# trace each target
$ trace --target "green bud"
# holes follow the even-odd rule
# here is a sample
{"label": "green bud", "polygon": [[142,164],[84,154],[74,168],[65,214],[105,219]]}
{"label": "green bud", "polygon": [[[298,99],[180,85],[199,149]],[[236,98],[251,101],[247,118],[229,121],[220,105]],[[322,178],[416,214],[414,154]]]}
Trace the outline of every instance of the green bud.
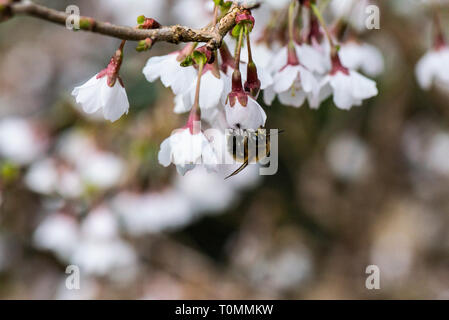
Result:
{"label": "green bud", "polygon": [[207,64],[207,56],[203,53],[199,51],[195,50],[192,54],[192,57],[196,64],[201,65],[201,64],[203,65]]}
{"label": "green bud", "polygon": [[144,15],[140,15],[137,19],[137,23],[140,25],[144,23],[146,18]]}
{"label": "green bud", "polygon": [[183,67],[193,66],[192,65],[194,64],[194,60],[193,60],[192,56],[188,55],[190,56],[188,56],[182,61],[180,65]]}
{"label": "green bud", "polygon": [[231,34],[232,34],[233,37],[238,38],[240,34],[242,26],[241,24],[237,24],[233,29]]}

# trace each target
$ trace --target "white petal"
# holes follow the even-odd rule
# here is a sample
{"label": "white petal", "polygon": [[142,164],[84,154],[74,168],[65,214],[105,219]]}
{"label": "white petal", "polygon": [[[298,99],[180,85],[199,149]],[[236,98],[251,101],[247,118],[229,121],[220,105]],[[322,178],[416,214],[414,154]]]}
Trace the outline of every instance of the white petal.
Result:
{"label": "white petal", "polygon": [[249,129],[257,129],[262,126],[264,126],[267,118],[266,114],[262,107],[253,99],[249,96],[247,106],[243,106],[237,101],[232,108],[229,103],[225,106],[226,114],[226,118],[228,123],[230,127],[234,128]]}
{"label": "white petal", "polygon": [[161,81],[165,87],[170,87],[175,82],[179,75],[183,67],[180,66],[180,62],[177,61],[177,55],[173,54],[171,54],[168,59],[164,61],[164,66],[162,70],[161,71]]}
{"label": "white petal", "polygon": [[365,54],[365,58],[363,61],[361,69],[363,72],[370,76],[375,77],[379,75],[383,72],[385,67],[384,58],[380,50],[376,47],[372,45],[368,44],[364,44],[363,49]]}
{"label": "white petal", "polygon": [[187,67],[181,67],[181,65],[176,73],[176,77],[171,83],[171,87],[175,95],[186,93],[188,91],[195,85],[195,81],[197,74],[196,70],[191,66]]}
{"label": "white petal", "polygon": [[300,77],[300,81],[302,89],[306,92],[312,92],[317,90],[318,84],[318,83],[316,79],[312,73],[303,67],[299,66]]}
{"label": "white petal", "polygon": [[294,82],[297,78],[299,73],[299,66],[295,66],[287,65],[284,69],[274,75],[274,91],[278,93],[283,92],[288,90],[292,87]]}
{"label": "white petal", "polygon": [[97,75],[99,74],[97,74],[91,78],[85,83],[80,86],[74,88],[73,92],[72,90],[72,95],[75,96],[79,93],[81,89],[83,89],[95,86],[97,85],[100,79],[97,79]]}
{"label": "white petal", "polygon": [[272,85],[273,85],[274,82],[273,78],[269,72],[264,68],[258,68],[258,76],[261,83],[261,88],[259,89],[263,90]]}
{"label": "white petal", "polygon": [[202,164],[206,165],[209,171],[213,171],[216,170],[216,166],[218,165],[218,160],[216,154],[215,154],[210,142],[207,139],[203,134],[203,138],[202,159]]}
{"label": "white petal", "polygon": [[288,52],[287,47],[282,47],[279,51],[274,57],[271,62],[271,63],[267,65],[268,70],[271,72],[275,73],[280,71],[287,63]]}
{"label": "white petal", "polygon": [[[200,97],[199,101],[201,109],[207,109],[216,107],[219,103],[222,97],[223,92],[224,88],[224,83],[222,79],[219,79],[214,76],[211,71],[207,71],[201,78]],[[192,89],[191,99],[192,105],[195,97],[195,93]],[[220,77],[226,77],[222,72]]]}
{"label": "white petal", "polygon": [[179,114],[180,113],[184,113],[190,111],[192,107],[192,105],[190,101],[190,94],[188,93],[186,94],[182,94],[175,96],[175,105],[174,112]]}
{"label": "white petal", "polygon": [[159,163],[165,167],[168,167],[171,163],[171,152],[170,137],[169,137],[162,142],[158,155],[158,159]]}
{"label": "white petal", "polygon": [[294,92],[292,91],[286,91],[282,93],[278,94],[279,101],[284,105],[290,106],[297,107],[297,108],[303,105],[304,101],[305,101],[306,95],[302,90]]}
{"label": "white petal", "polygon": [[264,90],[263,98],[266,105],[271,105],[273,102],[275,98],[275,92],[272,86],[270,86]]}
{"label": "white petal", "polygon": [[104,85],[107,85],[107,78],[105,77],[97,80],[95,76],[83,85],[74,89],[72,93],[76,98],[76,102],[81,104],[83,108],[84,112],[89,113],[89,114],[94,113],[99,110],[102,106],[101,95],[101,90]]}
{"label": "white petal", "polygon": [[176,166],[177,170],[178,173],[183,176],[188,172],[194,169],[197,166],[194,164],[189,164],[185,165],[178,165]]}
{"label": "white petal", "polygon": [[439,66],[439,60],[437,56],[434,52],[429,52],[422,57],[419,61],[416,67],[416,76],[420,87],[426,90],[430,89],[430,88],[435,77],[436,71]]}
{"label": "white petal", "polygon": [[368,99],[377,95],[378,93],[376,82],[372,80],[367,78],[355,71],[351,71],[352,93],[353,97],[357,100],[361,100]]}
{"label": "white petal", "polygon": [[223,83],[223,91],[220,100],[220,101],[223,107],[224,105],[225,107],[228,96],[232,89],[232,76],[225,75],[224,73],[221,73],[221,79]]}
{"label": "white petal", "polygon": [[161,56],[151,57],[148,61],[146,65],[143,70],[143,73],[149,82],[153,82],[158,79],[161,75],[165,66],[164,67],[164,62],[171,57],[168,56],[170,55],[164,55],[166,56]]}
{"label": "white petal", "polygon": [[191,134],[189,129],[182,129],[178,133],[171,135],[170,140],[172,152],[173,159],[173,163],[177,165],[182,165],[196,163],[201,159],[202,143],[202,133],[198,134]]}
{"label": "white petal", "polygon": [[102,87],[102,91],[101,98],[102,96],[103,113],[106,120],[113,122],[119,119],[123,114],[127,114],[129,109],[129,103],[126,92],[125,88],[122,87],[118,80],[112,88],[107,85]]}
{"label": "white petal", "polygon": [[307,99],[308,97],[309,107],[313,109],[317,109],[323,101],[327,99],[328,97],[332,95],[333,90],[329,83],[329,76],[325,76],[319,83],[316,91],[313,92],[308,94]]}
{"label": "white petal", "polygon": [[384,62],[383,57],[380,51],[374,46],[367,44],[361,44],[353,42],[350,42],[343,45],[340,50],[339,53],[342,63],[347,68],[355,70],[361,70],[365,73],[371,76],[376,76],[383,72],[384,66]]}
{"label": "white petal", "polygon": [[330,83],[333,89],[334,95],[334,102],[338,108],[345,110],[349,110],[353,106],[355,98],[352,96],[352,92],[351,83],[352,85],[351,77],[342,73],[343,72],[336,72],[338,73],[331,77]]}
{"label": "white petal", "polygon": [[309,45],[304,44],[297,47],[297,53],[301,64],[302,64],[306,67],[311,71],[316,72],[320,74],[323,74],[330,69],[330,60],[325,58],[327,57],[320,52]]}

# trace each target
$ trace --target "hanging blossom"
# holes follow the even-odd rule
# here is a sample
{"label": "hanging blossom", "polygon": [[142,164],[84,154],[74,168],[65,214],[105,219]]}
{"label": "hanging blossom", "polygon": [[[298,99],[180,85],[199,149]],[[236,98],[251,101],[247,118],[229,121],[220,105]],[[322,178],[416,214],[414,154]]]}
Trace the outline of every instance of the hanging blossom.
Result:
{"label": "hanging blossom", "polygon": [[[248,39],[248,51],[252,53],[241,58],[239,69],[241,72],[242,81],[246,86],[245,90],[247,89],[257,93],[256,98],[261,91],[266,89],[272,85],[274,81],[269,68],[268,69],[268,64],[274,60],[271,50],[264,45],[257,45],[255,51]],[[220,47],[221,65],[221,69],[228,77],[227,88],[227,94],[231,90],[232,84],[232,75],[236,67],[235,60],[230,53],[227,45],[225,43]],[[256,65],[256,60],[257,62],[257,68]]]}
{"label": "hanging blossom", "polygon": [[333,101],[337,107],[344,110],[348,110],[353,106],[360,106],[363,100],[376,96],[378,93],[376,82],[365,77],[356,71],[350,69],[343,66],[337,52],[337,54],[332,58],[332,69],[329,74],[322,79],[319,85],[318,94],[314,97],[318,100],[314,103],[320,103],[333,94]]}
{"label": "hanging blossom", "polygon": [[[237,22],[236,30],[239,30],[239,37],[235,59],[233,65],[229,61],[230,68],[234,68],[232,76],[232,89],[227,98],[225,109],[227,123],[231,128],[240,129],[257,129],[264,126],[267,119],[265,112],[261,106],[257,103],[256,99],[261,88],[261,82],[258,77],[258,71],[252,57],[249,34],[254,25],[254,19],[249,12],[245,12],[237,16],[236,22]],[[240,59],[243,40],[246,33],[248,56],[247,73],[247,79],[244,84],[244,88],[242,85],[242,79],[240,69]]]}
{"label": "hanging blossom", "polygon": [[[224,73],[217,68],[216,64],[207,64],[204,68],[201,78],[202,78],[200,92],[199,100],[200,108],[203,110],[215,108],[224,98],[227,94],[225,90],[227,81],[229,83],[229,77]],[[184,108],[185,108],[189,111],[194,102],[195,98],[195,86],[192,86],[186,96],[184,96],[184,100],[189,104],[184,104]],[[180,104],[177,110],[182,110],[182,106]]]}
{"label": "hanging blossom", "polygon": [[[299,51],[306,51],[305,57],[312,57],[308,52],[310,48],[301,48],[296,45],[295,40],[295,34],[294,21],[296,16],[297,2],[292,2],[289,8],[288,23],[289,39],[288,46],[282,49],[277,56],[275,60],[280,61],[274,64],[274,82],[273,86],[267,89],[264,95],[264,99],[267,104],[271,104],[277,94],[279,99],[282,104],[297,107],[301,107],[308,97],[310,102],[314,101],[313,97],[317,89],[318,85],[317,81],[311,71],[301,63],[298,57],[298,53],[303,53]],[[311,65],[314,67],[322,67],[321,63],[317,64],[315,58],[311,58]],[[320,69],[319,71],[325,71]]]}
{"label": "hanging blossom", "polygon": [[119,75],[119,72],[123,58],[123,51],[124,43],[123,41],[120,47],[111,59],[110,62],[106,68],[92,77],[89,81],[73,90],[72,95],[76,98],[76,102],[82,105],[84,112],[92,114],[102,109],[103,113],[105,119],[113,122],[119,119],[123,114],[127,114],[129,109],[129,103],[123,82]]}
{"label": "hanging blossom", "polygon": [[428,90],[431,88],[433,83],[449,87],[449,47],[445,41],[441,26],[437,19],[435,22],[437,32],[436,33],[436,37],[433,48],[428,51],[419,61],[415,71],[418,82],[421,88]]}
{"label": "hanging blossom", "polygon": [[[210,63],[206,64],[203,68],[200,75],[198,71],[198,65],[188,66],[183,68],[190,68],[194,71],[194,76],[187,84],[188,89],[185,91],[180,93],[175,96],[175,104],[174,113],[184,113],[191,110],[196,98],[196,84],[198,81],[198,77],[201,77],[199,96],[199,105],[202,111],[209,114],[214,113],[216,108],[225,101],[227,93],[229,78],[223,71],[219,69],[218,62],[214,56]],[[191,57],[187,57],[187,60],[183,64],[190,63]]]}
{"label": "hanging blossom", "polygon": [[193,169],[199,164],[204,164],[209,171],[214,171],[218,161],[211,144],[201,129],[201,119],[200,102],[201,82],[204,68],[206,64],[212,62],[213,58],[211,52],[204,47],[195,50],[193,57],[195,62],[198,67],[198,76],[196,88],[195,100],[186,125],[182,128],[174,131],[171,136],[163,141],[158,156],[159,163],[166,167],[172,163],[176,165],[178,173],[184,175],[189,171]]}
{"label": "hanging blossom", "polygon": [[[302,64],[299,61],[295,45],[291,42],[287,50],[287,63],[282,68],[275,72],[274,77],[274,85],[266,90],[264,93],[264,100],[266,104],[271,105],[276,95],[278,96],[279,100],[282,104],[297,107],[302,106],[307,97],[309,100],[309,104],[312,105],[316,99],[314,99],[318,87],[318,83],[312,72]],[[278,56],[284,56],[283,51]],[[318,107],[318,105],[313,105],[314,107]]]}
{"label": "hanging blossom", "polygon": [[366,21],[367,15],[366,10],[369,6],[373,4],[371,0],[332,0],[330,3],[330,7],[331,11],[336,18],[340,19],[344,19],[356,30],[360,32],[366,30]]}
{"label": "hanging blossom", "polygon": [[320,13],[315,4],[311,3],[310,6],[317,19],[324,31],[328,42],[331,62],[331,69],[320,81],[315,95],[314,100],[311,104],[316,106],[333,94],[333,101],[337,107],[344,110],[348,110],[353,106],[360,106],[364,100],[376,96],[378,93],[376,82],[365,77],[356,71],[342,64],[339,52],[339,47],[337,47],[331,34],[327,28],[323,18]]}
{"label": "hanging blossom", "polygon": [[162,142],[158,156],[159,163],[165,167],[168,167],[172,163],[176,165],[178,173],[184,175],[189,171],[194,169],[197,164],[204,164],[209,171],[214,171],[218,161],[210,142],[199,127],[200,120],[194,120],[190,119],[188,125],[181,129],[177,130],[168,138]]}
{"label": "hanging blossom", "polygon": [[384,70],[384,60],[382,54],[379,49],[372,45],[367,43],[363,43],[353,40],[355,41],[350,40],[342,44],[339,53],[343,65],[344,65],[351,69],[355,70],[359,70],[369,76],[375,77],[380,75]]}
{"label": "hanging blossom", "polygon": [[189,91],[195,81],[197,73],[193,66],[182,67],[181,63],[191,54],[194,49],[194,44],[190,44],[180,51],[176,51],[164,56],[151,57],[144,68],[143,73],[149,82],[153,82],[160,78],[165,87],[170,87],[175,95],[180,95]]}
{"label": "hanging blossom", "polygon": [[232,84],[232,90],[229,94],[225,108],[226,114],[226,119],[229,126],[236,129],[256,129],[265,126],[267,118],[265,111],[263,109],[253,97],[243,90],[241,76],[239,71],[235,70],[233,75]]}

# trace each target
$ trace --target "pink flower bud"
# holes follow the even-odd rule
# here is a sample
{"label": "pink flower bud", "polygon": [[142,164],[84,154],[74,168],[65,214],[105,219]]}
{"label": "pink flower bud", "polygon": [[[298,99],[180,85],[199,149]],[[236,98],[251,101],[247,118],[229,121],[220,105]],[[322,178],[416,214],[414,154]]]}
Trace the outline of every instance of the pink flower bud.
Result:
{"label": "pink flower bud", "polygon": [[254,17],[252,16],[250,11],[248,10],[244,10],[236,16],[236,24],[243,23],[247,23],[251,25],[251,29],[254,27],[255,21]]}
{"label": "pink flower bud", "polygon": [[232,77],[232,90],[230,94],[228,96],[229,102],[232,108],[235,104],[237,99],[239,102],[242,106],[246,106],[248,102],[248,95],[244,90],[243,91],[241,74],[239,70],[234,70]]}
{"label": "pink flower bud", "polygon": [[208,64],[212,64],[215,60],[215,56],[213,52],[206,47],[208,46],[202,46],[198,48],[195,51],[199,52],[205,55]]}
{"label": "pink flower bud", "polygon": [[155,19],[151,18],[145,18],[145,19],[143,23],[139,25],[139,29],[157,29],[161,27],[160,23],[158,23]]}
{"label": "pink flower bud", "polygon": [[258,78],[257,68],[254,62],[250,62],[247,66],[247,80],[244,85],[245,92],[249,92],[252,97],[257,98],[258,94],[259,94],[261,85],[261,81]]}
{"label": "pink flower bud", "polygon": [[288,46],[287,59],[287,65],[290,65],[295,66],[300,64],[300,62],[297,55],[296,49],[294,43],[292,43]]}
{"label": "pink flower bud", "polygon": [[[122,61],[122,52],[120,48],[116,53],[111,59],[107,67],[103,70],[97,75],[97,79],[107,76],[107,82],[110,87],[112,87],[116,84],[116,80],[120,77],[118,76]],[[123,84],[120,80],[120,82],[123,87]]]}
{"label": "pink flower bud", "polygon": [[335,75],[337,72],[341,72],[346,75],[349,75],[349,69],[343,66],[342,64],[339,56],[338,53],[331,57],[332,67],[331,71],[330,72],[331,75]]}

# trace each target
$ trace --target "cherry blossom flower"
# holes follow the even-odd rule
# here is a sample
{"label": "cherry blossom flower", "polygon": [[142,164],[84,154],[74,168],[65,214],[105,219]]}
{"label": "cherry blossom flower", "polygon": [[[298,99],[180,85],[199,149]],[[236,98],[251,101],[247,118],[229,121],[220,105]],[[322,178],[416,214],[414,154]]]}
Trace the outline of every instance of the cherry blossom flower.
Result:
{"label": "cherry blossom flower", "polygon": [[113,122],[119,119],[123,114],[127,114],[129,109],[129,104],[125,88],[121,79],[118,74],[122,60],[123,47],[121,47],[112,58],[107,68],[97,74],[84,84],[74,89],[72,95],[76,97],[76,102],[82,105],[84,112],[92,114],[102,109],[103,113],[105,119]]}
{"label": "cherry blossom flower", "polygon": [[257,129],[264,126],[266,122],[267,118],[265,111],[263,109],[254,98],[244,93],[247,97],[246,105],[241,103],[238,98],[233,105],[229,102],[227,103],[225,108],[226,112],[226,118],[228,123],[230,127],[234,128],[249,129]]}
{"label": "cherry blossom flower", "polygon": [[[264,90],[273,84],[274,81],[269,67],[268,66],[273,59],[273,52],[264,45],[258,45],[251,48],[253,61],[257,67],[256,74],[257,78],[260,82],[259,84],[260,90]],[[221,69],[228,77],[226,84],[226,88],[227,94],[231,89],[231,83],[232,75],[235,69],[235,62],[233,57],[232,57],[226,44],[224,44],[220,49],[221,59],[222,57]],[[254,81],[254,75],[253,78],[251,72],[247,71],[252,69],[254,74],[254,66],[249,64],[249,59],[247,51],[245,49],[242,53],[240,67],[242,79],[243,83],[247,83],[248,80]],[[250,75],[248,79],[248,74]],[[226,100],[227,95],[225,97]]]}
{"label": "cherry blossom flower", "polygon": [[264,99],[267,104],[271,104],[276,94],[282,104],[300,108],[308,97],[310,102],[312,101],[318,87],[318,83],[312,72],[302,64],[299,60],[296,46],[292,43],[290,43],[289,48],[284,48],[278,55],[279,62],[284,58],[288,62],[275,72],[274,77],[274,85],[266,90],[264,94]]}
{"label": "cherry blossom flower", "polygon": [[365,24],[367,17],[366,8],[373,3],[369,0],[332,0],[330,3],[330,8],[336,18],[345,18],[356,30],[360,32],[366,29]]}
{"label": "cherry blossom flower", "polygon": [[246,129],[257,129],[264,126],[267,119],[266,113],[253,97],[243,90],[241,75],[239,71],[235,70],[233,75],[232,84],[232,90],[229,94],[225,108],[227,122],[231,128]]}
{"label": "cherry blossom flower", "polygon": [[184,175],[189,171],[195,168],[196,164],[204,164],[209,170],[214,171],[217,164],[217,160],[212,147],[209,141],[200,128],[200,119],[192,112],[187,125],[184,128],[175,130],[170,137],[166,139],[162,142],[158,156],[159,163],[167,168],[172,163],[176,165],[178,173]]}
{"label": "cherry blossom flower", "polygon": [[144,68],[143,73],[149,82],[153,82],[159,78],[165,87],[171,87],[175,95],[183,94],[190,90],[196,78],[197,72],[193,66],[183,67],[180,64],[193,49],[193,45],[188,45],[183,50],[174,52],[164,56],[151,57]]}
{"label": "cherry blossom flower", "polygon": [[288,62],[289,56],[289,50],[291,55],[292,63],[296,63],[296,60],[299,60],[300,64],[303,66],[315,75],[322,75],[327,73],[331,68],[331,62],[329,56],[329,48],[326,48],[326,50],[320,50],[308,44],[304,43],[300,45],[296,44],[290,44],[290,46],[294,46],[296,53],[296,57],[293,56],[293,52],[286,46],[282,47],[277,53],[272,60],[269,67],[272,74],[277,72],[286,66],[286,62]]}
{"label": "cherry blossom flower", "polygon": [[318,105],[333,93],[333,99],[336,106],[341,109],[348,110],[353,106],[357,106],[361,105],[363,100],[376,96],[378,93],[376,82],[365,77],[356,71],[347,68],[342,65],[338,54],[332,59],[333,66],[331,72],[320,81],[318,94],[314,98],[318,100],[314,102],[317,106]]}
{"label": "cherry blossom flower", "polygon": [[[230,81],[228,76],[220,70],[214,70],[214,67],[210,65],[205,65],[200,88],[199,103],[202,111],[210,110],[215,108],[226,99],[228,84]],[[196,87],[194,84],[197,82],[197,75],[189,84],[191,88],[185,93],[175,97],[175,113],[184,113],[190,111],[193,105],[195,97]]]}
{"label": "cherry blossom flower", "polygon": [[447,87],[449,87],[449,46],[445,45],[432,49],[423,56],[418,63],[416,67],[416,76],[420,87],[426,90],[430,89],[433,83],[437,83]]}
{"label": "cherry blossom flower", "polygon": [[354,41],[349,41],[342,45],[339,52],[342,64],[350,69],[356,70],[360,70],[364,73],[369,76],[375,77],[381,74],[384,70],[384,60],[381,52],[375,46],[365,43],[361,43]]}
{"label": "cherry blossom flower", "polygon": [[129,104],[126,92],[123,85],[118,80],[112,87],[107,84],[107,78],[98,73],[87,82],[81,86],[77,87],[73,90],[72,95],[76,97],[76,102],[81,104],[85,113],[92,114],[101,109],[103,110],[103,114],[105,119],[113,122],[119,119],[124,114],[128,114]]}

